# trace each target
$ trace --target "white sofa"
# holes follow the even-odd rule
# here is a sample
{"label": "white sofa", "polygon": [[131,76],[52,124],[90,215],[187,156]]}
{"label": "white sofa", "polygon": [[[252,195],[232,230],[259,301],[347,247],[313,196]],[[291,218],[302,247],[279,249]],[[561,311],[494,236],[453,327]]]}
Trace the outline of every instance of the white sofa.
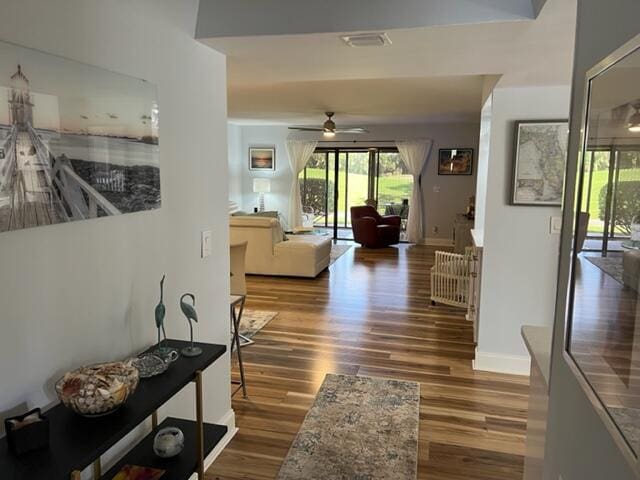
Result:
{"label": "white sofa", "polygon": [[330,261],[331,241],[329,237],[313,235],[289,235],[287,240],[283,240],[282,229],[279,222],[275,218],[248,216],[230,216],[230,243],[248,241],[246,257],[246,273],[251,274],[305,277],[313,278],[329,266]]}

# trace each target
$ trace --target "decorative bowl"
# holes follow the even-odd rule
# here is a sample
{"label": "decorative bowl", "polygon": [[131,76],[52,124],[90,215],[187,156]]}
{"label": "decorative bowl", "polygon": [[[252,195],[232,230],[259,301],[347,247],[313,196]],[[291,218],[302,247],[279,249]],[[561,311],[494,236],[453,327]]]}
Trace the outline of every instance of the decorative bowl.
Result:
{"label": "decorative bowl", "polygon": [[164,373],[169,368],[169,363],[159,356],[154,354],[144,354],[131,360],[133,366],[138,369],[140,378],[145,379]]}
{"label": "decorative bowl", "polygon": [[159,431],[154,438],[153,449],[154,453],[159,457],[164,458],[170,458],[179,454],[184,448],[184,435],[182,431],[176,427],[166,427]]}
{"label": "decorative bowl", "polygon": [[106,415],[118,409],[136,389],[139,381],[139,371],[129,362],[109,362],[82,367],[67,373],[55,385],[56,393],[63,404],[70,409],[83,416],[92,417]]}

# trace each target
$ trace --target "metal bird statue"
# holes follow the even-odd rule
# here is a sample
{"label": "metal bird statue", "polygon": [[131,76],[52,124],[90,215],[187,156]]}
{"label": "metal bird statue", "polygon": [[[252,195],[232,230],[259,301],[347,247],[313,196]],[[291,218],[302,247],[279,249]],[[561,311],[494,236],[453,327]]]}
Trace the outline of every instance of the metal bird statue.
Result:
{"label": "metal bird statue", "polygon": [[[203,352],[201,348],[194,346],[193,341],[193,328],[192,321],[198,322],[197,313],[195,309],[195,296],[190,293],[184,293],[180,299],[180,307],[188,322],[190,327],[190,346],[186,347],[181,350],[181,354],[186,357],[194,357],[199,355]],[[184,301],[185,297],[191,297],[192,305]]]}
{"label": "metal bird statue", "polygon": [[166,313],[166,308],[163,302],[163,291],[164,283],[166,275],[163,275],[160,284],[160,300],[158,304],[155,308],[155,321],[158,332],[158,349],[162,348],[161,347],[161,330],[165,341],[166,344],[166,334],[164,326],[164,321]]}
{"label": "metal bird statue", "polygon": [[153,353],[163,359],[167,363],[175,361],[179,356],[178,351],[175,349],[167,345],[167,338],[164,323],[166,312],[166,308],[163,302],[164,292],[164,287],[165,275],[163,275],[160,284],[160,300],[158,304],[155,308],[155,321],[158,332],[158,343],[156,348]]}

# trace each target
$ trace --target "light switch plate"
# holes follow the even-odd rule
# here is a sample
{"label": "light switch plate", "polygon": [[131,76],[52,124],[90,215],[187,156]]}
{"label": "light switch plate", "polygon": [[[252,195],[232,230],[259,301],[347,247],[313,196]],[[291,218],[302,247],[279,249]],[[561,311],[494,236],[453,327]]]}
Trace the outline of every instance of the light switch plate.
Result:
{"label": "light switch plate", "polygon": [[550,234],[560,234],[562,230],[562,217],[558,216],[552,216],[550,219]]}
{"label": "light switch plate", "polygon": [[201,258],[205,258],[211,256],[212,252],[212,235],[210,230],[201,232]]}
{"label": "light switch plate", "polygon": [[433,186],[433,192],[436,193],[440,193],[440,186],[436,185],[437,186]]}

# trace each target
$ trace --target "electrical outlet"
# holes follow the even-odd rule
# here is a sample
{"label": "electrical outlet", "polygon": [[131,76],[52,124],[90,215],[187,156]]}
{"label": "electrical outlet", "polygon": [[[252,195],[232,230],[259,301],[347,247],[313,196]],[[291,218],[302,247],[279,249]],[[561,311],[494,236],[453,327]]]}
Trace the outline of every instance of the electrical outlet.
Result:
{"label": "electrical outlet", "polygon": [[210,230],[201,232],[201,258],[205,258],[211,256],[212,252],[212,235]]}
{"label": "electrical outlet", "polygon": [[439,227],[438,226],[434,226],[432,229],[432,232],[435,234],[437,234],[439,230]]}

